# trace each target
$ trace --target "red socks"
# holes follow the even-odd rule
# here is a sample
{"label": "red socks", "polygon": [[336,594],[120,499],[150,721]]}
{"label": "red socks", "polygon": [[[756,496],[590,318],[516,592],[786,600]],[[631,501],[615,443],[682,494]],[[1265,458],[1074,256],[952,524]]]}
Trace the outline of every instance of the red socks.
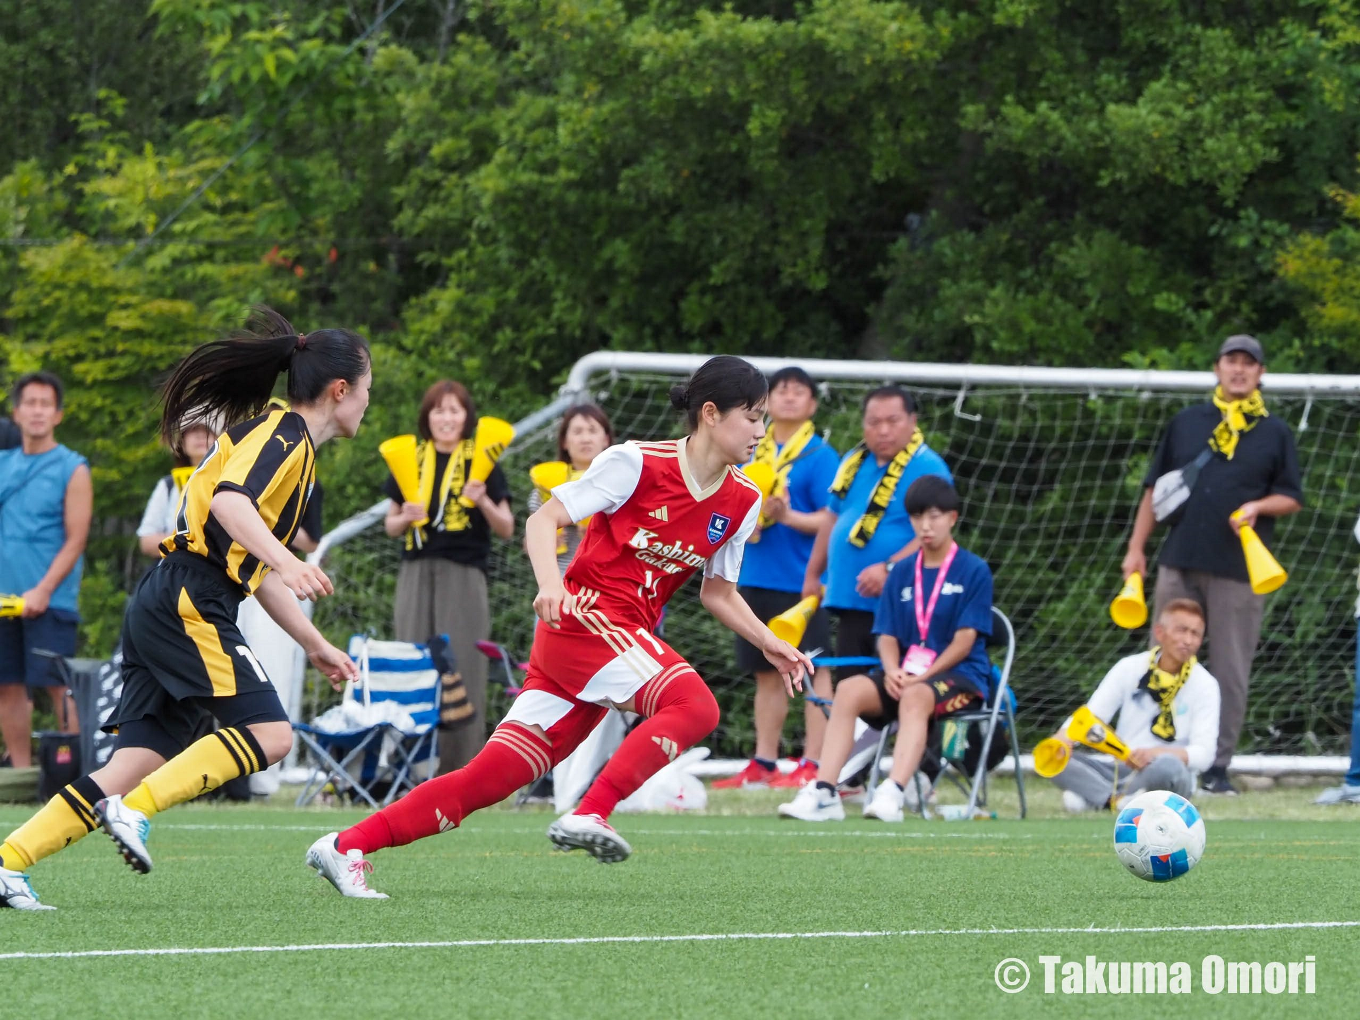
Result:
{"label": "red socks", "polygon": [[512,721],[500,724],[483,749],[464,768],[423,783],[399,800],[340,834],[336,844],[342,854],[355,847],[367,854],[382,848],[404,845],[458,826],[467,815],[505,799],[517,790],[544,775],[552,765],[551,745],[528,729]]}
{"label": "red socks", "polygon": [[596,814],[607,819],[618,803],[633,793],[649,778],[714,730],[719,720],[719,708],[707,686],[688,663],[678,662],[644,685],[635,698],[636,707],[647,719],[630,733],[587,792],[575,814]]}

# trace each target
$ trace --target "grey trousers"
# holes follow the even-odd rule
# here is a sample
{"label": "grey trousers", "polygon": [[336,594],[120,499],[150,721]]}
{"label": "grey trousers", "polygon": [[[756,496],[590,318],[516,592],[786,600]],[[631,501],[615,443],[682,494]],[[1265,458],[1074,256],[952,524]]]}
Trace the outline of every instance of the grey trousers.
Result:
{"label": "grey trousers", "polygon": [[436,634],[447,634],[469,698],[476,711],[473,719],[454,729],[438,732],[439,775],[464,767],[483,746],[488,732],[487,705],[487,659],[476,649],[476,641],[490,638],[490,619],[486,577],[482,570],[437,557],[401,561],[394,600],[394,635],[396,640],[423,643]]}
{"label": "grey trousers", "polygon": [[1113,794],[1124,795],[1151,789],[1166,790],[1190,799],[1194,791],[1193,777],[1187,765],[1172,755],[1162,755],[1154,759],[1142,771],[1120,764],[1118,770],[1118,789],[1115,788],[1116,762],[1107,756],[1074,748],[1066,768],[1052,779],[1055,785],[1066,791],[1074,792],[1095,808],[1102,807]]}
{"label": "grey trousers", "polygon": [[1252,591],[1249,583],[1197,571],[1183,571],[1159,565],[1155,586],[1153,620],[1167,601],[1178,598],[1192,599],[1203,608],[1206,618],[1206,635],[1209,657],[1206,667],[1218,682],[1221,697],[1220,724],[1214,766],[1226,768],[1234,753],[1245,717],[1250,671],[1260,635],[1265,599]]}

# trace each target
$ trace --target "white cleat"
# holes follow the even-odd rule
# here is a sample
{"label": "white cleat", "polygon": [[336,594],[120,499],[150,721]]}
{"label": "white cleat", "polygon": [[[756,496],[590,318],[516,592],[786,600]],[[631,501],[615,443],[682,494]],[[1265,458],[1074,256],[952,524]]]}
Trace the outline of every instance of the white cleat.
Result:
{"label": "white cleat", "polygon": [[26,873],[7,869],[0,867],[0,908],[10,908],[24,910],[54,910],[55,907],[41,903],[36,894]]}
{"label": "white cleat", "polygon": [[150,829],[150,822],[146,815],[125,805],[121,795],[112,795],[94,804],[94,813],[104,830],[118,847],[124,858],[133,870],[142,874],[150,873],[152,862],[146,844]]}
{"label": "white cleat", "polygon": [[1096,806],[1089,803],[1079,794],[1070,790],[1064,790],[1062,794],[1062,802],[1066,811],[1075,814],[1096,810]]}
{"label": "white cleat", "polygon": [[885,779],[880,783],[872,798],[863,808],[863,818],[891,823],[900,823],[904,821],[904,792],[892,779]]}
{"label": "white cleat", "polygon": [[388,895],[369,888],[367,884],[367,874],[372,872],[373,866],[356,847],[342,854],[336,847],[338,833],[332,832],[314,842],[306,853],[306,864],[317,872],[319,876],[329,881],[342,896],[354,898],[387,899]]}
{"label": "white cleat", "polygon": [[569,813],[554,821],[547,830],[547,835],[557,849],[563,851],[583,849],[603,864],[620,863],[631,855],[631,846],[603,819],[595,814],[582,815]]}
{"label": "white cleat", "polygon": [[812,822],[833,821],[845,821],[845,812],[840,795],[836,792],[827,790],[814,781],[801,787],[791,802],[779,805],[778,814],[782,817]]}

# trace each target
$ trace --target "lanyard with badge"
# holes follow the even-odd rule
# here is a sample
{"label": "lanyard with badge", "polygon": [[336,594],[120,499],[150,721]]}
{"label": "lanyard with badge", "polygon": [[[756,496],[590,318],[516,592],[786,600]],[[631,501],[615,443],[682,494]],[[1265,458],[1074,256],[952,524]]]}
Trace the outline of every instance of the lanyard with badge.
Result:
{"label": "lanyard with badge", "polygon": [[922,560],[924,556],[924,550],[917,554],[913,593],[913,606],[918,627],[919,643],[909,646],[902,661],[902,668],[911,675],[921,675],[935,662],[937,654],[926,646],[930,624],[948,572],[958,550],[958,543],[952,543],[939,569],[928,604],[923,607],[924,593]]}

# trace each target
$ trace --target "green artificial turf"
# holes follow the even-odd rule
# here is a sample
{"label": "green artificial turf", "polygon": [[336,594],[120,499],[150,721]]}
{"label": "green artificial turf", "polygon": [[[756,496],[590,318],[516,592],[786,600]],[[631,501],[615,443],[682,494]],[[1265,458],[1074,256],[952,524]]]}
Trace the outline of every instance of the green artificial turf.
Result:
{"label": "green artificial turf", "polygon": [[[361,817],[353,810],[189,805],[155,819],[151,839],[156,869],[146,878],[132,874],[100,833],[33,869],[34,886],[55,913],[0,912],[0,956],[8,953],[432,942],[490,940],[490,945],[374,947],[277,952],[0,959],[0,1017],[550,1018],[604,1017],[1085,1017],[1117,1010],[1158,1017],[1261,1016],[1353,1017],[1360,980],[1360,927],[1096,933],[1034,929],[1159,928],[1360,920],[1358,813],[1347,809],[1318,820],[1227,819],[1232,803],[1210,802],[1207,856],[1188,876],[1162,886],[1127,876],[1112,854],[1109,816],[1062,817],[1048,792],[1038,794],[1033,820],[875,825],[856,818],[840,825],[781,822],[767,812],[779,794],[719,794],[706,815],[624,816],[615,819],[636,853],[617,867],[551,851],[544,834],[550,812],[501,808],[473,816],[462,830],[374,856],[373,886],[392,895],[389,901],[344,900],[301,863],[312,838]],[[1190,962],[1192,994],[1136,997],[1043,994],[1040,955],[1082,960],[1090,953],[1103,961]],[[1201,960],[1208,955],[1263,963],[1315,957],[1315,995],[1210,995],[1201,988]],[[718,935],[788,935],[784,938],[505,944],[503,940]],[[1023,959],[1034,975],[1024,992],[1003,995],[993,978],[1000,960]],[[0,806],[0,831],[25,818],[27,808]],[[1235,802],[1250,817],[1252,795]]]}

